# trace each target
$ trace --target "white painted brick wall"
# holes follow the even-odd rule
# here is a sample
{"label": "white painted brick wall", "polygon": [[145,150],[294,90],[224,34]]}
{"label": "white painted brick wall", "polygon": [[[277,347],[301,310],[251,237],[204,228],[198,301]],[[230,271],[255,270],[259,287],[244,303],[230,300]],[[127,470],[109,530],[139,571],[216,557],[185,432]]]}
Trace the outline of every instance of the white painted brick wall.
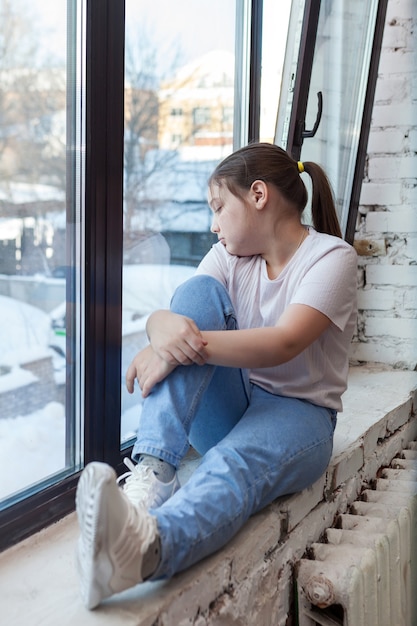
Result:
{"label": "white painted brick wall", "polygon": [[409,136],[410,150],[414,152],[414,153],[417,152],[417,130],[411,130]]}
{"label": "white painted brick wall", "polygon": [[[407,265],[369,264],[366,269],[367,285],[386,285],[407,288],[414,290],[417,283],[417,265]],[[416,321],[416,328],[417,326],[417,319]]]}
{"label": "white painted brick wall", "polygon": [[[398,296],[396,296],[395,290],[391,288],[383,289],[367,288],[365,289],[361,289],[358,294],[358,306],[361,310],[366,309],[374,311],[393,311],[396,306],[398,306]],[[400,298],[403,296],[400,293]]]}
{"label": "white painted brick wall", "polygon": [[370,233],[381,234],[404,233],[408,235],[417,233],[417,209],[411,206],[397,206],[395,211],[376,211],[368,212],[366,216],[366,230]]}
{"label": "white painted brick wall", "polygon": [[406,369],[415,369],[417,362],[417,46],[416,38],[417,18],[417,0],[389,0],[368,146],[367,165],[360,200],[357,239],[385,240],[385,250],[377,257],[359,257],[359,283],[358,302],[359,308],[358,331],[351,348],[351,361],[378,362]]}
{"label": "white painted brick wall", "polygon": [[398,182],[384,182],[384,184],[369,182],[365,180],[362,186],[360,201],[361,205],[379,205],[383,206],[390,205],[400,205],[403,201],[404,193],[402,183]]}

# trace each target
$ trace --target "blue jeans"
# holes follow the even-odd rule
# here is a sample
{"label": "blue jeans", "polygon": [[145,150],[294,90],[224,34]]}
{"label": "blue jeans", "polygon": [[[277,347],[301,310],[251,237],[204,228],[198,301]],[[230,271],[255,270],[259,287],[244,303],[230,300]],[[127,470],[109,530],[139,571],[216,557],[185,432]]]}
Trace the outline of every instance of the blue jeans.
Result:
{"label": "blue jeans", "polygon": [[[156,517],[161,540],[161,562],[152,579],[167,578],[195,563],[225,545],[252,515],[279,497],[303,490],[317,480],[327,468],[332,451],[336,412],[301,400],[272,394],[251,383],[246,370],[208,365],[178,366],[165,380],[158,384],[144,402],[137,437],[132,456],[144,453],[159,457],[177,467],[191,444],[202,456],[201,462],[184,486],[160,507],[150,512]],[[192,318],[201,330],[225,330],[238,328],[231,300],[226,290],[218,281],[208,276],[195,276],[179,287],[172,298],[171,310]]]}

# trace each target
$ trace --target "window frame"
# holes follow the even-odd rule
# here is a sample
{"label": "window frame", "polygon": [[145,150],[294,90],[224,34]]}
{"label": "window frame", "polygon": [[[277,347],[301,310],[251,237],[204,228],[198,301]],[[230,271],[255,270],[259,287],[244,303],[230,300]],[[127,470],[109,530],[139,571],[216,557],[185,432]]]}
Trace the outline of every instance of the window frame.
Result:
{"label": "window frame", "polygon": [[[310,84],[314,61],[314,57],[321,5],[321,0],[305,0],[301,35],[294,81],[290,86],[293,91],[291,112],[288,124],[288,132],[286,144],[286,149],[295,160],[300,160],[303,142],[309,137],[302,137],[306,127],[306,119],[307,105],[310,93]],[[348,243],[353,244],[366,156],[375,92],[379,61],[386,16],[388,0],[378,0],[372,44],[360,127],[360,131],[356,154],[352,184],[343,236]],[[283,129],[279,128],[278,136]]]}
{"label": "window frame", "polygon": [[88,0],[86,24],[86,161],[85,226],[85,338],[84,465],[93,460],[105,461],[114,466],[120,464],[120,421],[114,417],[120,414],[122,295],[123,221],[124,57],[125,29],[125,3],[118,0]]}

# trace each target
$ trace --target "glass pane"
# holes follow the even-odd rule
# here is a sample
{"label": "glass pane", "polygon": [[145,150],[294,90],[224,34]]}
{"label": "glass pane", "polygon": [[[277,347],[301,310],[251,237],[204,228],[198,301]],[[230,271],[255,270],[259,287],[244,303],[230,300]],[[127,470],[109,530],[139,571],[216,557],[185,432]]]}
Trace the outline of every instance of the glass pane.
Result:
{"label": "glass pane", "polygon": [[274,142],[276,133],[277,113],[281,90],[281,86],[285,84],[285,76],[283,76],[283,70],[288,30],[292,0],[282,0],[278,3],[274,0],[263,0],[262,53],[261,96],[260,129],[260,141]]}
{"label": "glass pane", "polygon": [[323,2],[321,8],[309,98],[307,110],[308,129],[314,124],[317,110],[317,91],[323,91],[323,116],[319,130],[314,138],[305,140],[302,150],[302,158],[306,161],[310,160],[317,161],[325,167],[335,192],[337,207],[343,233],[345,230],[362,118],[378,1],[363,2],[359,0],[345,0],[339,3]]}
{"label": "glass pane", "polygon": [[145,328],[147,317],[152,310],[168,307],[171,295],[178,284],[193,274],[194,269],[216,238],[210,232],[211,217],[206,198],[206,180],[217,163],[233,150],[236,10],[246,4],[232,0],[200,0],[196,3],[183,0],[126,0],[125,148],[124,159],[124,259],[123,286],[122,409],[121,436],[122,443],[134,437],[140,409],[140,392],[130,396],[125,389],[125,372],[132,358],[147,342]]}
{"label": "glass pane", "polygon": [[0,0],[0,471],[0,508],[53,482],[79,465],[79,411],[73,398],[81,396],[80,384],[79,311],[81,241],[80,237],[81,187],[81,86],[78,80],[81,52],[81,7],[75,2],[70,3],[67,16],[67,0],[46,3],[42,0]]}
{"label": "glass pane", "polygon": [[305,7],[305,0],[290,0],[287,35],[285,53],[283,64],[281,87],[278,98],[278,107],[275,134],[275,143],[284,149],[287,149],[289,128],[293,104],[298,105],[294,100],[294,92],[302,30]]}
{"label": "glass pane", "polygon": [[344,0],[336,3],[328,0],[323,0],[321,6],[308,103],[306,121],[307,130],[313,127],[317,113],[317,92],[323,91],[323,116],[315,138],[304,139],[301,157],[303,161],[312,160],[322,164],[329,177],[336,196],[336,202],[342,233],[345,231],[362,119],[378,2],[374,0],[367,2],[360,0]]}

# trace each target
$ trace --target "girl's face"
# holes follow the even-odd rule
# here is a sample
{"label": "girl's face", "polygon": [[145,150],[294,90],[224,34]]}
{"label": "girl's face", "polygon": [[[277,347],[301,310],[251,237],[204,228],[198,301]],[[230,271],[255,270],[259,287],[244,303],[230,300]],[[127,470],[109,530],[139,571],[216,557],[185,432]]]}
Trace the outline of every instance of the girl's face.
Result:
{"label": "girl's face", "polygon": [[244,201],[231,193],[225,184],[220,185],[216,184],[212,184],[208,191],[208,202],[213,213],[212,220],[211,231],[217,235],[219,240],[226,248],[229,253],[238,256],[251,256],[260,253],[256,225],[256,209],[252,205],[249,192],[247,200]]}

